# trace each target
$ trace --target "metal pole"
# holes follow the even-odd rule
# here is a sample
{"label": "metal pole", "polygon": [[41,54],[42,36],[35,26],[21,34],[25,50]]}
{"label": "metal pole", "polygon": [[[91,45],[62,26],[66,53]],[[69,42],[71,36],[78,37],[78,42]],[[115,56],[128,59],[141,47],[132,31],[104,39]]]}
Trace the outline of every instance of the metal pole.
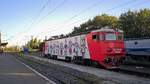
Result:
{"label": "metal pole", "polygon": [[0,34],[0,53],[2,53],[1,44],[1,31]]}
{"label": "metal pole", "polygon": [[1,31],[0,33],[0,50],[1,48]]}

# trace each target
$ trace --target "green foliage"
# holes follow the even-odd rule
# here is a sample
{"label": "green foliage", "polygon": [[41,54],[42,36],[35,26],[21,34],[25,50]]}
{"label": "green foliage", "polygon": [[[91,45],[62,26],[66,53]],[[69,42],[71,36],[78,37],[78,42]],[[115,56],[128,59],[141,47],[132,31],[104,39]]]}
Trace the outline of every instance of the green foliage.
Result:
{"label": "green foliage", "polygon": [[118,19],[114,16],[110,16],[106,14],[101,14],[103,15],[94,17],[93,21],[94,25],[100,27],[109,26],[116,27],[118,22]]}
{"label": "green foliage", "polygon": [[126,13],[121,14],[120,19],[119,17],[119,22],[120,28],[124,30],[125,34],[124,34],[126,38],[135,38],[146,37],[150,35],[150,10],[148,9],[144,9],[142,10],[138,11],[140,12],[134,11],[136,12],[129,11]]}
{"label": "green foliage", "polygon": [[78,27],[74,27],[73,31],[69,34],[68,35],[70,36],[78,34],[82,34],[84,32],[88,33],[89,32],[93,30],[99,29],[106,26],[110,26],[114,28],[118,28],[123,30],[124,32],[125,39],[126,38],[135,38],[150,37],[150,9],[142,9],[138,11],[132,11],[128,10],[130,11],[123,13],[119,16],[119,18],[105,14],[100,15],[95,17],[91,20],[91,19],[86,22],[82,24]]}
{"label": "green foliage", "polygon": [[28,42],[26,45],[29,49],[29,51],[32,51],[34,49],[39,49],[41,42],[42,41],[37,39],[37,38],[33,38],[29,41]]}
{"label": "green foliage", "polygon": [[21,49],[17,46],[8,46],[10,47],[5,47],[4,50],[6,52],[19,52],[20,50]]}
{"label": "green foliage", "polygon": [[107,26],[117,27],[118,23],[118,18],[117,18],[114,16],[110,16],[106,14],[104,14],[94,17],[91,21],[91,19],[84,23],[79,26],[81,27],[74,27],[73,31],[68,35],[78,34],[82,34],[84,32],[88,32],[93,30],[98,29],[102,27]]}

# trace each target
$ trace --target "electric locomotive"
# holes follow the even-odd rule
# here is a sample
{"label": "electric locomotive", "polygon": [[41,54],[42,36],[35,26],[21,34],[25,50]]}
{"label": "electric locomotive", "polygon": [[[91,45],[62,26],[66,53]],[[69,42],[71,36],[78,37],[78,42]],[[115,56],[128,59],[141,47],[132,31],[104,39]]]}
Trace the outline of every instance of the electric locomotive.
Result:
{"label": "electric locomotive", "polygon": [[86,34],[69,37],[65,38],[55,39],[47,41],[45,41],[44,52],[43,52],[45,56],[48,56],[49,58],[66,60],[69,61],[87,63],[97,63],[102,66],[108,69],[117,68],[124,57],[125,55],[124,43],[123,36],[123,31],[121,30],[105,27],[98,30],[92,31],[90,33]]}

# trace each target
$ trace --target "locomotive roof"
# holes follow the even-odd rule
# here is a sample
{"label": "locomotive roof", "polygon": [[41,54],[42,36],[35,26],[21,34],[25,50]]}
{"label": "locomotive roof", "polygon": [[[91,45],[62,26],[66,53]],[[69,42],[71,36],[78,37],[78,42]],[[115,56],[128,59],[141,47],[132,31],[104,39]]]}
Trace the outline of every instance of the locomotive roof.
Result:
{"label": "locomotive roof", "polygon": [[123,32],[123,31],[119,29],[115,29],[108,27],[103,27],[105,28],[100,28],[102,29],[91,31],[94,32]]}

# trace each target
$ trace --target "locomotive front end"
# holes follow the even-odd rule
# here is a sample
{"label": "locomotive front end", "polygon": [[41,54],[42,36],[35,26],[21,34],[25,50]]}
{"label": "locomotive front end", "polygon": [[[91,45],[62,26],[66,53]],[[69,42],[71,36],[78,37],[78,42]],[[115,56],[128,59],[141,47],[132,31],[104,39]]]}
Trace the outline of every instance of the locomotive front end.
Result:
{"label": "locomotive front end", "polygon": [[103,61],[105,66],[111,69],[112,68],[117,68],[119,66],[125,55],[124,41],[123,38],[123,32],[119,31],[114,31],[116,32],[105,32],[104,35],[104,39],[105,37],[104,42],[105,47],[104,45],[105,48],[104,53],[104,59]]}
{"label": "locomotive front end", "polygon": [[123,36],[123,31],[114,29],[99,29],[101,30],[97,30],[90,33],[92,34],[90,34],[86,37],[90,39],[88,39],[88,43],[90,54],[91,60],[94,61],[98,62],[100,65],[108,69],[117,68],[120,64],[125,55],[124,41]]}
{"label": "locomotive front end", "polygon": [[111,66],[109,67],[113,66],[111,67],[115,66],[113,67],[118,67],[120,64],[125,54],[124,43],[123,38],[123,34],[119,32],[114,32],[116,33],[105,33],[105,50],[106,48],[105,52],[104,61],[105,64]]}

